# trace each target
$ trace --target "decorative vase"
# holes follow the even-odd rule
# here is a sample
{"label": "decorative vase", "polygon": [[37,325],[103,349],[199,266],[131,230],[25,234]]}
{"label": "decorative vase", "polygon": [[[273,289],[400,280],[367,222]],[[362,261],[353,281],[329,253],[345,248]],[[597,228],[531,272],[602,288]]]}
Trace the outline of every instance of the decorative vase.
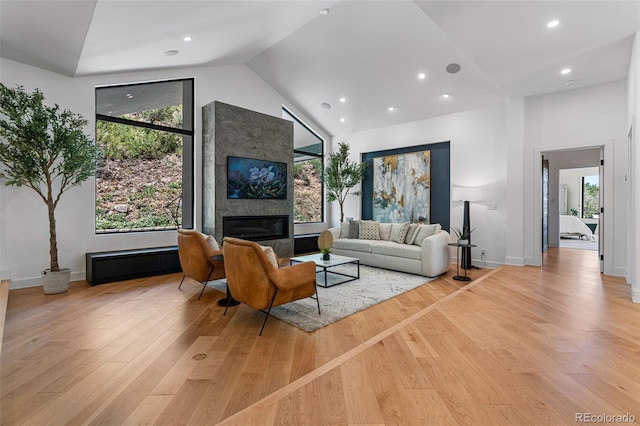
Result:
{"label": "decorative vase", "polygon": [[322,258],[325,262],[326,261],[330,260],[330,254],[328,253],[324,254],[323,253]]}
{"label": "decorative vase", "polygon": [[63,268],[58,271],[52,271],[48,269],[42,272],[42,282],[45,295],[46,294],[53,294],[62,293],[68,291],[70,280],[70,274],[71,272],[69,268]]}
{"label": "decorative vase", "polygon": [[458,245],[463,246],[467,245],[469,244],[469,240],[467,239],[459,239],[458,241]]}

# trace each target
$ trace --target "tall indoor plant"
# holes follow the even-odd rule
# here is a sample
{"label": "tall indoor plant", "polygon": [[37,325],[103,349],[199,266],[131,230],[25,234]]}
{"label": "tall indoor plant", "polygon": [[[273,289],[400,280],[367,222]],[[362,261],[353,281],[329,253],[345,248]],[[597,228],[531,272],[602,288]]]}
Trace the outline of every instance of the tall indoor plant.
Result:
{"label": "tall indoor plant", "polygon": [[326,167],[324,171],[324,180],[328,198],[329,201],[338,201],[340,208],[340,222],[344,222],[344,212],[343,208],[344,202],[348,194],[359,195],[359,191],[349,191],[362,180],[367,166],[366,163],[357,164],[348,160],[349,152],[349,144],[344,142],[340,142],[337,151],[329,154],[329,159]]}
{"label": "tall indoor plant", "polygon": [[94,174],[97,153],[97,149],[90,137],[83,133],[83,129],[88,123],[83,117],[57,105],[47,106],[42,92],[38,88],[29,94],[22,86],[12,88],[0,83],[0,176],[8,186],[28,187],[35,191],[47,206],[49,224],[50,266],[48,270],[43,271],[43,285],[45,293],[59,293],[68,290],[71,269],[60,269],[58,262],[58,253],[55,214],[55,210],[62,194],[72,187],[79,185]]}

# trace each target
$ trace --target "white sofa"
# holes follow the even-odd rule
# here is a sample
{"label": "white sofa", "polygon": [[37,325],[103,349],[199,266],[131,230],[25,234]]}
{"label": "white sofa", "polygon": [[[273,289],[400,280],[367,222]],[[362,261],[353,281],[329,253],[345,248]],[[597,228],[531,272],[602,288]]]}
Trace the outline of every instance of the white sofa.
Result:
{"label": "white sofa", "polygon": [[450,247],[447,245],[451,242],[449,233],[443,230],[438,226],[436,233],[424,239],[420,246],[412,244],[401,243],[390,241],[383,232],[380,240],[360,239],[350,239],[344,226],[329,229],[334,239],[331,251],[334,254],[358,258],[361,264],[431,277],[435,277],[448,271],[451,263]]}

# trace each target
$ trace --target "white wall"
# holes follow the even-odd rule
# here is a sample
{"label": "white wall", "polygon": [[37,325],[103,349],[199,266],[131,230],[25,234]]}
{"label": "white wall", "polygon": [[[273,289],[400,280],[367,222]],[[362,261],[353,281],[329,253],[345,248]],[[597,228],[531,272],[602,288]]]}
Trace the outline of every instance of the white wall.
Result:
{"label": "white wall", "polygon": [[629,268],[627,275],[627,280],[631,285],[632,298],[635,303],[640,303],[640,256],[640,225],[638,216],[640,211],[640,139],[639,135],[640,127],[640,31],[635,36],[628,76],[627,95],[627,132],[631,131],[632,137],[627,144],[627,151],[628,161],[627,165],[628,181],[628,194],[630,206],[630,215],[627,223],[629,239],[627,247],[629,252],[627,257]]}
{"label": "white wall", "polygon": [[[28,90],[40,88],[49,102],[58,104],[84,116],[89,122],[86,132],[94,138],[95,124],[95,86],[159,80],[166,79],[195,77],[196,112],[195,129],[196,228],[201,229],[201,107],[213,101],[217,100],[281,118],[281,108],[284,104],[317,130],[328,141],[330,136],[315,123],[300,112],[246,66],[200,67],[149,72],[128,73],[78,78],[67,77],[0,58],[0,78],[7,85],[23,85]],[[30,189],[0,186],[0,277],[12,278],[11,288],[40,285],[41,271],[49,266],[48,243],[48,225],[45,206]],[[63,196],[56,212],[60,266],[72,268],[72,280],[81,280],[85,278],[85,253],[130,248],[156,247],[176,244],[176,231],[96,235],[94,226],[95,204],[95,179],[90,179],[81,186],[71,190]]]}
{"label": "white wall", "polygon": [[[482,186],[483,203],[470,205],[471,222],[474,228],[473,241],[478,247],[471,252],[475,264],[479,262],[481,248],[486,249],[486,258],[488,266],[495,266],[504,263],[505,255],[505,197],[507,157],[505,117],[505,106],[500,105],[392,126],[349,134],[338,135],[332,139],[332,150],[337,148],[338,142],[348,142],[350,146],[350,160],[359,162],[361,153],[424,144],[450,141],[451,153],[451,186]],[[361,205],[359,197],[350,196],[345,203],[345,216],[360,217]],[[462,205],[456,203],[451,205],[451,226],[460,226],[462,222]],[[334,226],[339,222],[339,211],[337,203],[331,203],[331,207]],[[495,202],[498,210],[487,210],[486,202]]]}
{"label": "white wall", "polygon": [[628,197],[624,176],[627,167],[626,116],[627,83],[623,80],[615,82],[557,93],[532,97],[525,99],[524,184],[524,222],[525,260],[527,264],[539,265],[541,261],[541,199],[540,180],[541,172],[540,161],[542,152],[580,148],[604,146],[605,156],[605,198],[604,205],[605,211],[604,232],[605,274],[625,276],[626,272],[626,252]]}

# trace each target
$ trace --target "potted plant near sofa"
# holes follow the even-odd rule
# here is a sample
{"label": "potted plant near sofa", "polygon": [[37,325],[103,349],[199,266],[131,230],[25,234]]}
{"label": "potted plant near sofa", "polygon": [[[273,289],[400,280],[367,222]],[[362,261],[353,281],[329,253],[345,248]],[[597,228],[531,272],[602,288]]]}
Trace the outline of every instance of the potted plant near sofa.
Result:
{"label": "potted plant near sofa", "polygon": [[476,229],[469,229],[468,227],[462,228],[457,228],[453,227],[455,228],[451,228],[452,233],[457,237],[457,243],[462,246],[465,245],[469,244],[470,234]]}
{"label": "potted plant near sofa", "polygon": [[318,247],[323,256],[321,257],[326,261],[330,260],[330,254],[333,242],[333,234],[328,230],[324,230],[320,235],[318,239]]}
{"label": "potted plant near sofa", "polygon": [[329,159],[324,171],[324,181],[327,192],[327,197],[329,201],[338,201],[340,208],[340,222],[344,222],[344,213],[343,208],[344,202],[348,194],[359,195],[359,191],[350,191],[355,185],[362,181],[367,165],[366,163],[357,164],[348,160],[349,152],[349,144],[340,141],[338,151],[329,154]]}
{"label": "potted plant near sofa", "polygon": [[68,290],[70,278],[70,268],[59,268],[55,212],[62,194],[73,187],[79,185],[94,174],[97,154],[98,150],[93,142],[82,130],[88,123],[83,117],[57,105],[45,106],[43,93],[37,89],[29,93],[21,86],[10,88],[0,82],[0,164],[0,179],[5,180],[5,185],[31,188],[40,197],[47,207],[49,226],[49,241],[50,267],[43,272],[43,287],[46,294],[60,293]]}

